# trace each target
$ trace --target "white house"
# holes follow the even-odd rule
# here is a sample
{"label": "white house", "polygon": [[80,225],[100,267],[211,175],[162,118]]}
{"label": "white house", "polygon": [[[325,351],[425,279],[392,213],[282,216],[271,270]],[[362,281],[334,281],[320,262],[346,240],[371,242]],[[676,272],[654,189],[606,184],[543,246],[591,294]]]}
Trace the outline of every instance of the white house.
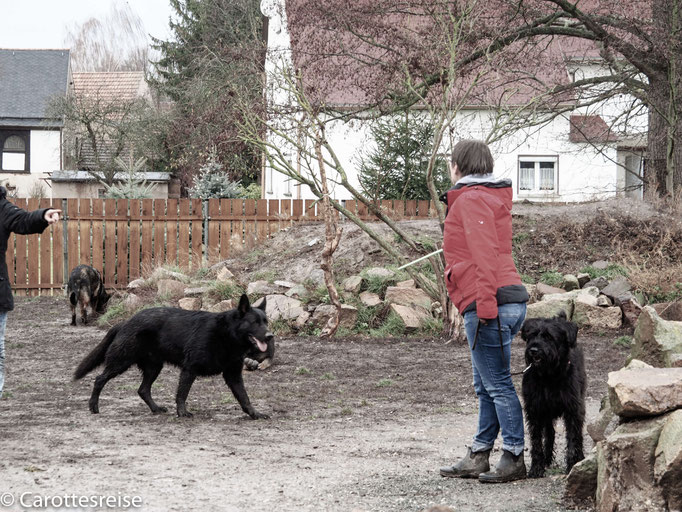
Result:
{"label": "white house", "polygon": [[[585,107],[571,109],[538,126],[515,129],[491,144],[495,160],[495,175],[512,179],[515,200],[570,202],[608,198],[622,193],[641,198],[642,186],[643,151],[646,146],[647,113],[642,109],[640,115],[621,120],[621,113],[631,105],[633,98],[623,96]],[[268,19],[268,51],[266,60],[267,98],[271,104],[287,104],[290,100],[286,87],[282,86],[281,69],[301,60],[296,52],[311,54],[312,38],[325,37],[327,32],[308,27],[288,26],[289,5],[297,0],[262,0],[260,9]],[[556,41],[556,48],[549,52],[546,74],[548,82],[564,83],[596,74],[604,69],[597,48],[564,41]],[[356,120],[351,122],[335,121],[328,125],[326,134],[351,183],[359,189],[358,172],[360,156],[374,144],[366,123]],[[486,138],[495,124],[498,110],[483,101],[472,101],[459,110],[441,149],[443,156],[461,138]],[[310,190],[265,164],[262,183],[264,198],[315,198]],[[270,132],[270,136],[302,176],[318,173],[314,159],[303,159],[294,146],[275,134]],[[361,95],[354,93],[352,81],[347,80],[338,90],[326,94],[325,103],[342,108],[359,106],[362,101]],[[336,199],[351,199],[351,193],[337,185],[331,192]],[[296,141],[295,125],[289,124],[287,136]],[[303,79],[314,82],[316,73],[312,72]],[[299,17],[299,23],[305,24],[310,18]],[[286,131],[286,121],[279,127]],[[292,30],[296,36],[292,45]],[[541,74],[543,69],[531,70]],[[327,46],[335,41],[326,41]]]}
{"label": "white house", "polygon": [[70,79],[69,50],[36,50],[0,49],[0,182],[10,193],[19,197],[50,197],[50,192],[46,179],[51,171],[62,169],[62,143],[63,121],[50,115],[49,102],[54,96],[66,94]]}

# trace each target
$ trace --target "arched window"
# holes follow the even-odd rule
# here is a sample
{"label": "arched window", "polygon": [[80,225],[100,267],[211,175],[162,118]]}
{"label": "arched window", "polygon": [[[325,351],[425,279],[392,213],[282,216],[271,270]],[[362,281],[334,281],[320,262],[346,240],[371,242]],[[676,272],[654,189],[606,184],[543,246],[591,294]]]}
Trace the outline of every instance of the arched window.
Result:
{"label": "arched window", "polygon": [[28,143],[29,139],[28,132],[8,131],[0,131],[0,146],[2,150],[0,157],[0,168],[2,171],[19,172],[29,172],[29,158]]}

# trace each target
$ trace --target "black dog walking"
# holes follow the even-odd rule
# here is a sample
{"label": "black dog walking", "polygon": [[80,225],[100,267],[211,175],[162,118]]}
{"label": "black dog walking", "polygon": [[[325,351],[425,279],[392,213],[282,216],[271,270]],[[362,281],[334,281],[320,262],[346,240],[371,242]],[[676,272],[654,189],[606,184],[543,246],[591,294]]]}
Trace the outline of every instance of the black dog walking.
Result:
{"label": "black dog walking", "polygon": [[254,349],[265,352],[273,335],[268,331],[265,311],[265,300],[258,308],[252,308],[246,295],[242,295],[237,309],[221,313],[191,311],[175,308],[152,308],[141,311],[127,321],[111,328],[101,343],[86,356],[75,371],[74,378],[80,379],[101,364],[105,365],[104,370],[95,380],[89,406],[92,413],[99,413],[99,396],[105,384],[135,364],[142,370],[143,380],[137,392],[153,413],[166,412],[166,408],[157,405],[151,397],[151,387],[166,362],[181,368],[176,398],[177,414],[181,417],[192,417],[186,408],[186,400],[192,385],[197,376],[209,376],[221,374],[244,412],[254,419],[268,418],[253,408],[244,387],[242,372],[245,355]]}
{"label": "black dog walking", "polygon": [[566,462],[566,471],[569,472],[573,465],[583,459],[583,427],[585,416],[586,375],[582,350],[577,344],[577,335],[578,329],[575,323],[567,321],[565,313],[552,318],[536,318],[526,320],[521,331],[521,337],[526,341],[525,358],[528,368],[523,377],[522,384],[522,392],[527,423],[531,440],[531,467],[527,476],[534,478],[543,477],[545,469],[552,463],[555,435],[554,420],[563,416],[565,426],[567,443]]}

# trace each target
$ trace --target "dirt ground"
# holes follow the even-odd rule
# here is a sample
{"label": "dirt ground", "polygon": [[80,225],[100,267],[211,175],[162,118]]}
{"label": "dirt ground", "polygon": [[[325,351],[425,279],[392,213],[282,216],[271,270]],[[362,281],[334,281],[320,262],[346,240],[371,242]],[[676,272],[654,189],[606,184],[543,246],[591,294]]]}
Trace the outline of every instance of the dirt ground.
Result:
{"label": "dirt ground", "polygon": [[[0,510],[21,510],[18,499],[64,495],[140,497],[143,510],[307,511],[419,511],[433,505],[447,505],[459,511],[561,511],[564,482],[561,467],[564,455],[563,428],[558,429],[557,465],[546,478],[486,486],[475,481],[440,478],[437,469],[463,454],[475,427],[477,405],[471,383],[470,364],[466,346],[437,339],[372,339],[350,338],[327,341],[311,338],[283,338],[278,341],[275,365],[267,370],[245,374],[246,387],[257,410],[270,414],[270,420],[253,421],[243,414],[220,377],[197,380],[190,394],[188,408],[195,413],[193,419],[179,419],[172,413],[153,416],[137,395],[140,373],[133,369],[108,384],[102,395],[99,415],[92,415],[86,408],[94,374],[74,383],[70,376],[79,361],[105,334],[95,326],[71,326],[66,299],[57,296],[17,300],[16,310],[8,318],[6,396],[0,403]],[[580,341],[586,350],[589,381],[587,407],[589,420],[596,416],[609,372],[621,368],[627,353],[612,342],[620,333],[580,333]],[[165,368],[154,387],[156,401],[173,409],[178,370]],[[522,340],[513,342],[513,371],[522,369]],[[592,449],[592,441],[585,435],[586,452]]]}

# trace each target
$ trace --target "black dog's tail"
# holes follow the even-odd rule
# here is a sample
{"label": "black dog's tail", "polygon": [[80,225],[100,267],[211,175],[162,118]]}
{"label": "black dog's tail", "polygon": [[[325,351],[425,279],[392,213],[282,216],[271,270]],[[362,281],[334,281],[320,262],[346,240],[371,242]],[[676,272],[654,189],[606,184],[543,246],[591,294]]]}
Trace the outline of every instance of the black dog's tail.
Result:
{"label": "black dog's tail", "polygon": [[118,324],[110,329],[100,344],[95,347],[80,363],[74,373],[74,380],[79,380],[104,362],[106,353],[109,347],[115,338],[122,324]]}

